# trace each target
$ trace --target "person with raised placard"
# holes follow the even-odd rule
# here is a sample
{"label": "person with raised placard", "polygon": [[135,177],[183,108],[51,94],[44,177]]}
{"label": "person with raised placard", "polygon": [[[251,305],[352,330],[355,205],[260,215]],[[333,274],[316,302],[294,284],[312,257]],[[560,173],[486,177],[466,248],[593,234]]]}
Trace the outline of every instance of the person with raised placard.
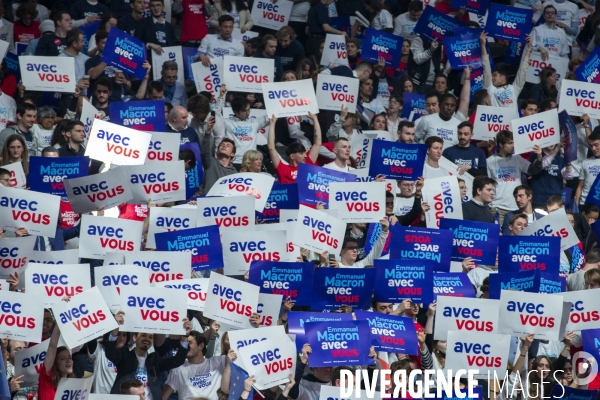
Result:
{"label": "person with raised placard", "polygon": [[202,41],[196,55],[196,61],[200,61],[205,67],[209,67],[211,64],[210,59],[215,58],[222,58],[226,55],[240,57],[244,57],[244,47],[241,42],[233,38],[232,34],[234,26],[234,18],[229,15],[223,15],[218,19],[219,27],[219,34],[213,35],[207,35]]}

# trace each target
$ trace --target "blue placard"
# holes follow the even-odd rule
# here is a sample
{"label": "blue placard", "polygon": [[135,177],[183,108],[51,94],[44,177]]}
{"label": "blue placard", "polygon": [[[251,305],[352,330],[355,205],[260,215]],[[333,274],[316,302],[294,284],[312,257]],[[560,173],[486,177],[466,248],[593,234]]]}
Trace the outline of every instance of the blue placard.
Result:
{"label": "blue placard", "polygon": [[81,26],[77,29],[81,30],[83,32],[84,40],[84,45],[83,54],[88,54],[89,48],[89,42],[91,38],[97,31],[100,24],[100,21],[95,21],[95,22]]}
{"label": "blue placard", "polygon": [[487,21],[485,30],[488,34],[488,36],[504,40],[511,40],[521,42],[526,42],[526,36],[532,31],[532,23],[533,11],[530,9],[526,9],[508,6],[497,3],[491,3],[489,8]]}
{"label": "blue placard", "polygon": [[397,228],[402,233],[397,238],[395,237],[391,244],[390,259],[415,260],[429,260],[435,263],[434,270],[440,272],[449,272],[451,261],[453,236],[451,231],[440,229],[401,227]]}
{"label": "blue placard", "polygon": [[204,176],[203,166],[201,161],[200,150],[198,143],[193,142],[190,142],[180,145],[180,150],[187,149],[193,151],[196,158],[196,167],[185,171],[186,175],[185,179],[186,181],[186,199],[190,199],[192,198],[203,181],[203,174]]}
{"label": "blue placard", "polygon": [[587,204],[590,203],[595,204],[600,207],[600,174],[598,174],[589,190],[585,203]]}
{"label": "blue placard", "polygon": [[453,234],[452,261],[462,262],[466,258],[472,258],[476,264],[491,265],[495,265],[498,245],[500,226],[496,224],[486,223],[482,222],[468,221],[446,218],[441,218],[439,228],[450,230]]}
{"label": "blue placard", "polygon": [[567,291],[566,290],[566,278],[563,277],[556,274],[547,273],[535,271],[539,273],[540,278],[539,289],[539,293],[555,294]]}
{"label": "blue placard", "polygon": [[155,131],[160,132],[165,130],[166,126],[164,100],[158,100],[154,101],[148,100],[143,101],[125,102],[114,102],[110,103],[110,116],[111,122],[129,128],[144,131]]}
{"label": "blue placard", "polygon": [[307,322],[304,326],[307,342],[311,345],[312,351],[310,358],[311,367],[334,367],[340,365],[372,365],[375,361],[367,356],[370,352],[371,342],[364,339],[370,337],[369,327],[367,321],[340,321],[338,322]]}
{"label": "blue placard", "polygon": [[146,70],[142,66],[147,59],[145,46],[143,42],[136,38],[114,27],[112,27],[109,33],[104,50],[102,54],[101,61],[141,80],[143,80],[146,74]]}
{"label": "blue placard", "polygon": [[23,55],[23,54],[26,50],[28,46],[28,43],[24,43],[16,42],[15,45],[17,53],[18,56]]}
{"label": "blue placard", "polygon": [[483,89],[483,68],[477,68],[479,69],[471,70],[470,79],[471,88],[470,93],[470,100],[472,103],[474,94],[479,90]]}
{"label": "blue placard", "polygon": [[375,269],[333,268],[317,268],[314,273],[313,286],[313,292],[311,302],[311,309],[316,310],[333,309],[337,309],[344,305],[350,306],[355,309],[369,309],[373,290],[375,274]]}
{"label": "blue placard", "polygon": [[585,251],[584,253],[583,248],[581,241],[576,245],[572,246],[569,250],[571,254],[571,263],[569,271],[560,272],[566,274],[571,274],[576,272],[580,270],[585,263],[586,257]]}
{"label": "blue placard", "polygon": [[249,271],[249,282],[259,287],[261,293],[276,294],[282,294],[284,302],[288,297],[295,301],[296,306],[307,306],[311,304],[312,286],[314,270],[314,264],[309,262],[302,263],[294,262],[284,262],[256,261],[251,263]]}
{"label": "blue placard", "polygon": [[402,114],[402,118],[407,119],[414,121],[419,118],[428,115],[426,108],[425,96],[423,95],[412,93],[408,93],[404,92],[403,95],[404,104]]}
{"label": "blue placard", "polygon": [[522,58],[523,51],[526,45],[526,44],[521,42],[515,41],[510,41],[505,54],[504,63],[515,66],[519,66]]}
{"label": "blue placard", "polygon": [[[373,247],[378,239],[381,232],[381,224],[377,223],[370,223],[367,233],[364,250],[365,254],[368,254],[372,251]],[[390,244],[394,242],[392,242],[392,237],[397,236],[399,237],[403,232],[401,229],[401,225],[397,224],[389,227],[388,234],[382,253],[382,257],[389,254],[390,248]]]}
{"label": "blue placard", "polygon": [[394,68],[398,66],[401,58],[401,51],[404,39],[401,37],[384,31],[368,28],[367,27],[361,48],[361,59],[377,63],[379,58],[381,57],[385,59],[385,64]]}
{"label": "blue placard", "polygon": [[416,181],[423,175],[424,162],[427,149],[427,145],[421,144],[408,144],[383,140],[374,140],[372,143],[372,149],[369,167],[369,176],[385,175],[386,179]]}
{"label": "blue placard", "polygon": [[215,225],[202,227],[155,234],[156,249],[159,251],[183,251],[192,252],[192,267],[194,271],[209,270],[220,268],[224,266],[219,228]]}
{"label": "blue placard", "polygon": [[437,40],[441,42],[444,37],[452,36],[456,27],[465,25],[461,21],[457,19],[445,14],[431,6],[426,6],[422,14],[414,28],[414,34],[418,34],[430,41]]}
{"label": "blue placard", "polygon": [[561,138],[563,138],[565,143],[564,152],[564,161],[566,165],[570,164],[573,161],[577,160],[577,129],[574,123],[571,119],[566,110],[562,110],[564,111],[559,112],[559,122],[561,130]]}
{"label": "blue placard", "polygon": [[[573,388],[568,386],[559,385],[555,385],[550,395],[550,399],[571,400],[595,400],[598,395],[598,390],[590,390]],[[575,376],[575,371],[572,375]],[[580,359],[579,362],[584,361]]]}
{"label": "blue placard", "polygon": [[560,238],[551,236],[500,236],[498,244],[498,264],[500,273],[513,272],[511,273],[530,271],[535,269],[552,274],[558,275],[560,264]]}
{"label": "blue placard", "polygon": [[489,274],[489,299],[500,299],[501,290],[513,290],[534,293],[539,293],[539,273],[536,271],[527,271],[525,272],[505,273]]}
{"label": "blue placard", "polygon": [[194,83],[193,73],[191,68],[191,64],[195,63],[197,48],[195,47],[182,46],[182,54],[184,65],[184,73],[185,79],[189,79]]}
{"label": "blue placard", "polygon": [[271,190],[264,209],[262,213],[256,213],[257,218],[259,223],[276,223],[281,222],[279,218],[281,209],[299,209],[298,187],[297,184],[282,184],[278,182],[275,182]]}
{"label": "blue placard", "polygon": [[303,346],[307,341],[304,329],[304,324],[308,322],[330,322],[349,321],[353,320],[352,314],[342,313],[303,312],[291,311],[287,313],[288,319],[288,333],[296,335],[296,339],[295,341],[297,349],[300,352]]}
{"label": "blue placard", "polygon": [[356,310],[355,313],[357,320],[367,321],[370,330],[371,344],[376,350],[409,355],[419,355],[419,347],[416,329],[413,320],[410,318],[383,314],[375,312],[371,312]]}
{"label": "blue placard", "polygon": [[319,202],[324,202],[328,207],[329,197],[329,183],[334,182],[356,182],[356,175],[346,173],[332,170],[304,163],[298,165],[298,171],[297,180],[299,203],[305,205],[313,207]]}
{"label": "blue placard", "polygon": [[350,21],[350,16],[339,16],[335,17],[330,17],[329,20],[329,25],[334,29],[336,29],[345,32],[350,36],[352,28],[352,25]]}
{"label": "blue placard", "polygon": [[29,162],[29,167],[28,184],[31,190],[33,191],[55,195],[63,197],[67,197],[63,180],[87,176],[89,171],[89,157],[78,157],[60,158],[31,156]]}
{"label": "blue placard", "polygon": [[578,81],[598,84],[600,81],[600,47],[596,47],[592,53],[587,56],[579,66],[575,69],[574,73]]}
{"label": "blue placard", "polygon": [[476,296],[475,290],[467,274],[461,272],[455,273],[447,273],[433,272],[433,301],[437,300],[438,296],[464,297],[469,298],[477,297]]}
{"label": "blue placard", "polygon": [[444,45],[446,49],[446,53],[452,69],[463,69],[467,67],[474,69],[482,66],[481,55],[481,48],[478,36],[469,33],[464,35],[456,35],[452,37],[444,37]]}
{"label": "blue placard", "polygon": [[595,329],[587,329],[583,330],[581,335],[583,347],[584,351],[592,355],[595,359],[598,365],[600,362],[600,328]]}
{"label": "blue placard", "polygon": [[457,9],[464,7],[466,7],[467,11],[474,13],[478,15],[485,15],[490,3],[490,0],[451,0],[450,7]]}
{"label": "blue placard", "polygon": [[17,55],[11,52],[7,52],[4,59],[6,61],[6,65],[7,67],[10,71],[13,76],[15,76],[16,80],[19,81],[20,79],[20,73],[19,60]]}
{"label": "blue placard", "polygon": [[380,302],[388,302],[399,303],[406,299],[416,302],[429,303],[433,301],[433,289],[431,277],[434,271],[434,267],[433,262],[429,261],[407,260],[383,260],[379,259],[374,261],[375,276],[374,295],[375,301]]}

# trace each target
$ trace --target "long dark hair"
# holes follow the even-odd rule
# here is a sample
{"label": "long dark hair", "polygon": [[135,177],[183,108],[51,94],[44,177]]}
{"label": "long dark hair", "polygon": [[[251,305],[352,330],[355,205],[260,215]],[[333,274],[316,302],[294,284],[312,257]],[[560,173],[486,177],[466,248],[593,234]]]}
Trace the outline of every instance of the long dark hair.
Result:
{"label": "long dark hair", "polygon": [[553,89],[548,86],[547,79],[555,73],[556,73],[556,70],[552,67],[545,67],[540,71],[539,78],[540,76],[540,81],[545,89],[549,91]]}
{"label": "long dark hair", "polygon": [[61,147],[65,146],[67,143],[66,139],[63,134],[64,129],[66,125],[71,121],[63,119],[57,123],[55,127],[51,138],[51,143],[49,143],[53,146],[57,144]]}
{"label": "long dark hair", "polygon": [[113,18],[118,21],[118,17],[114,13],[110,12],[109,13],[103,14],[102,15],[99,26],[96,33],[100,32],[101,31],[106,31],[106,24]]}
{"label": "long dark hair", "polygon": [[[221,0],[221,7],[224,11],[231,12],[233,8],[231,0]],[[248,6],[244,0],[235,0],[235,4],[236,6],[237,12],[248,9]]]}

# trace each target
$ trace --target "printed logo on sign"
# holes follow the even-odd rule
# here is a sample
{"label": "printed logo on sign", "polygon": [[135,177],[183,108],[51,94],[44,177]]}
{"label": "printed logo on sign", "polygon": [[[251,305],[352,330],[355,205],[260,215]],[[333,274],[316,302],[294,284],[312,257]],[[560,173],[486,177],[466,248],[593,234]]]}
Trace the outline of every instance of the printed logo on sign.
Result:
{"label": "printed logo on sign", "polygon": [[123,229],[121,228],[106,227],[92,224],[88,229],[87,234],[91,236],[100,236],[99,239],[102,248],[106,249],[126,251],[134,251],[135,245],[133,241],[128,241],[123,238]]}
{"label": "printed logo on sign", "polygon": [[69,284],[68,276],[63,274],[62,275],[52,274],[34,273],[32,277],[32,284],[44,285],[44,289],[47,295],[47,296],[60,297],[68,296],[70,297],[83,292],[83,286],[74,286]]}
{"label": "printed logo on sign", "polygon": [[272,100],[278,99],[280,104],[282,108],[288,108],[298,106],[309,106],[311,103],[308,97],[303,98],[299,98],[296,89],[290,90],[268,90],[268,98]]}
{"label": "printed logo on sign", "polygon": [[152,141],[151,139],[147,155],[148,160],[165,161],[173,161],[173,153],[171,152],[162,151],[162,141]]}
{"label": "printed logo on sign", "polygon": [[171,272],[170,265],[168,261],[161,262],[157,261],[133,261],[133,264],[136,265],[141,266],[150,270],[150,283],[161,282],[175,280],[180,280],[184,279],[183,274]]}
{"label": "printed logo on sign", "polygon": [[290,357],[283,359],[281,356],[279,347],[274,349],[263,352],[251,355],[250,357],[252,365],[256,366],[263,365],[267,374],[267,375],[292,368],[293,364],[292,358]]}
{"label": "printed logo on sign", "polygon": [[13,247],[10,248],[6,247],[0,247],[0,267],[3,269],[11,269],[9,268],[17,269],[23,267],[27,264],[27,257],[19,257],[19,247]]}
{"label": "printed logo on sign", "polygon": [[251,305],[244,305],[241,300],[242,292],[238,290],[234,290],[226,286],[222,286],[218,284],[213,285],[212,293],[220,297],[219,302],[220,308],[229,312],[249,317],[252,316],[253,311]]}
{"label": "printed logo on sign", "polygon": [[34,63],[27,63],[26,70],[30,72],[37,72],[39,77],[40,81],[45,82],[60,82],[67,83],[71,81],[68,75],[63,75],[59,74],[58,70],[56,65],[52,64]]}
{"label": "printed logo on sign", "polygon": [[492,332],[494,328],[492,321],[486,321],[482,320],[481,310],[479,308],[457,307],[444,307],[443,314],[444,317],[455,318],[455,322],[458,330],[463,330],[483,332]]}
{"label": "printed logo on sign", "polygon": [[566,95],[571,97],[575,97],[576,106],[579,107],[589,108],[600,109],[600,102],[596,98],[596,92],[593,90],[579,89],[571,88],[567,88]]}
{"label": "printed logo on sign", "polygon": [[269,79],[268,75],[259,75],[258,67],[256,65],[252,66],[240,64],[232,63],[229,67],[229,71],[234,73],[238,73],[240,78],[241,82],[254,83],[268,83]]}
{"label": "printed logo on sign", "polygon": [[106,316],[102,310],[98,310],[90,314],[85,303],[64,312],[60,313],[59,317],[61,321],[61,323],[66,324],[70,322],[79,332],[83,329],[86,329],[106,319]]}
{"label": "printed logo on sign", "polygon": [[502,364],[502,358],[498,356],[495,357],[490,355],[491,353],[490,349],[491,345],[486,343],[480,344],[482,343],[461,342],[459,341],[455,343],[454,352],[458,354],[466,354],[467,362],[470,367],[500,367]]}
{"label": "printed logo on sign", "polygon": [[[3,312],[0,316],[0,325],[4,325],[10,327],[17,327],[21,328],[34,329],[36,326],[34,317],[26,317],[22,315],[22,303],[6,301],[0,304],[0,310]],[[38,369],[36,366],[36,372]]]}
{"label": "printed logo on sign", "polygon": [[342,59],[347,59],[347,54],[346,47],[345,43],[341,42],[331,42],[329,48],[336,51],[336,54],[337,58]]}
{"label": "printed logo on sign", "polygon": [[129,147],[128,149],[130,138],[126,136],[122,136],[119,134],[112,133],[103,130],[99,130],[97,137],[100,139],[107,141],[107,151],[117,155],[121,155],[135,159],[138,159],[140,155],[138,150],[133,150]]}
{"label": "printed logo on sign", "polygon": [[114,286],[120,295],[120,285],[127,286],[131,286],[129,285],[135,286],[139,285],[138,279],[137,275],[107,275],[103,277],[101,284],[105,287],[109,287]]}
{"label": "printed logo on sign", "polygon": [[509,301],[507,305],[507,310],[513,312],[518,312],[519,314],[521,323],[525,326],[529,325],[535,327],[535,326],[553,328],[555,321],[554,317],[543,316],[544,312],[544,304],[539,303],[539,304],[529,302]]}
{"label": "printed logo on sign", "polygon": [[177,311],[165,310],[165,299],[160,297],[156,298],[152,297],[147,297],[129,296],[127,300],[127,307],[138,308],[142,319],[142,320],[147,321],[178,322],[179,320],[179,312]]}
{"label": "printed logo on sign", "polygon": [[285,15],[278,14],[279,5],[269,3],[261,1],[258,1],[257,8],[264,11],[262,12],[263,18],[277,22],[285,23]]}
{"label": "printed logo on sign", "polygon": [[77,196],[84,194],[86,195],[90,202],[103,201],[115,197],[124,193],[124,188],[120,185],[114,188],[109,189],[107,181],[101,181],[100,183],[96,184],[77,186],[73,187],[73,194]]}
{"label": "printed logo on sign", "polygon": [[[350,103],[354,103],[355,99],[355,94],[349,94],[348,85],[338,84],[323,82],[322,86],[322,90],[326,91],[331,92],[331,96],[333,101],[339,101],[345,104]],[[338,43],[332,43],[333,45]]]}
{"label": "printed logo on sign", "polygon": [[337,249],[339,245],[338,240],[331,236],[331,232],[332,226],[318,219],[313,218],[309,216],[305,216],[302,222],[305,226],[312,228],[311,233],[312,240],[316,240],[329,246],[335,249]]}
{"label": "printed logo on sign", "polygon": [[266,241],[257,241],[237,242],[235,241],[230,244],[229,250],[233,253],[242,252],[243,259],[247,263],[254,261],[274,261],[276,262],[281,260],[280,253],[278,252],[267,251],[266,245]]}
{"label": "printed logo on sign", "polygon": [[257,199],[261,199],[262,195],[261,191],[252,187],[253,183],[253,178],[230,178],[228,179],[224,179],[219,182],[220,185],[227,184],[227,190],[234,191],[251,196],[253,196]]}
{"label": "printed logo on sign", "polygon": [[499,115],[486,113],[482,113],[480,117],[480,121],[487,123],[488,131],[496,133],[502,130],[511,130],[509,122],[504,122],[504,115]]}
{"label": "printed logo on sign", "polygon": [[146,194],[155,193],[153,194],[175,191],[179,191],[179,183],[176,181],[167,182],[165,176],[165,172],[161,172],[157,174],[156,173],[142,174],[135,174],[131,175],[130,182],[133,184],[139,184],[141,183]]}
{"label": "printed logo on sign", "polygon": [[359,192],[355,191],[346,192],[342,191],[335,194],[335,200],[345,202],[346,207],[348,211],[365,212],[377,212],[381,210],[378,202],[368,201],[367,192],[363,191]]}
{"label": "printed logo on sign", "polygon": [[38,212],[38,201],[29,201],[25,199],[14,198],[12,197],[2,196],[0,199],[0,207],[12,208],[11,213],[14,220],[29,223],[45,225],[49,225],[51,221],[51,218],[49,214],[43,214]]}

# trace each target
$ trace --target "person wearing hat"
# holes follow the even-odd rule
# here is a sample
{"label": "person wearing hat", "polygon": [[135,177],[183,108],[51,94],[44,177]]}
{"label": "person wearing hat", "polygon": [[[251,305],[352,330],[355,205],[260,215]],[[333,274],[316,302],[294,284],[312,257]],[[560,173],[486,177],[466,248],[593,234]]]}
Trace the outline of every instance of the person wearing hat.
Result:
{"label": "person wearing hat", "polygon": [[55,30],[55,26],[53,20],[44,20],[40,25],[41,37],[39,38],[33,39],[29,42],[27,47],[23,55],[34,55],[39,41],[43,36],[50,35],[54,34]]}

